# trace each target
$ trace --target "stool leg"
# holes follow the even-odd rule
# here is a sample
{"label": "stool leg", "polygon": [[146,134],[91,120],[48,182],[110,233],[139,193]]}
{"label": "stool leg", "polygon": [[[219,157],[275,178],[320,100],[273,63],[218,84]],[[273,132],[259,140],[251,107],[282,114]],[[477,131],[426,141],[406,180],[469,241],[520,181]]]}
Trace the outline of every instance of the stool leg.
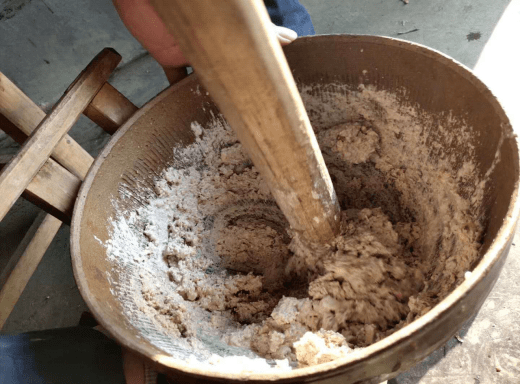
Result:
{"label": "stool leg", "polygon": [[[0,127],[18,142],[23,145],[22,150],[12,161],[0,155],[0,170],[5,162],[6,168],[0,175],[0,221],[21,192],[33,202],[44,201],[46,211],[56,211],[62,220],[69,221],[75,197],[81,181],[85,176],[93,161],[92,157],[71,138],[66,133],[89,104],[97,100],[100,107],[92,106],[101,122],[109,122],[111,130],[115,131],[137,108],[105,81],[122,57],[110,49],[104,49],[86,68],[69,88],[48,116],[8,79],[0,73]],[[0,329],[2,328],[15,306],[25,287],[62,224],[61,220],[51,215],[42,212],[35,221],[0,275]],[[54,161],[48,158],[52,154],[69,172]],[[12,178],[17,189],[15,194],[11,192]],[[111,104],[109,95],[115,95],[115,101]],[[118,114],[117,110],[115,103],[122,109]],[[102,104],[108,106],[113,108],[102,108]],[[32,162],[39,163],[36,167]],[[6,197],[6,191],[10,192]]]}
{"label": "stool leg", "polygon": [[59,229],[62,223],[60,220],[49,214],[45,214],[45,218],[26,248],[13,270],[10,274],[0,291],[0,329],[2,328],[15,306],[30,278],[36,269],[42,258]]}

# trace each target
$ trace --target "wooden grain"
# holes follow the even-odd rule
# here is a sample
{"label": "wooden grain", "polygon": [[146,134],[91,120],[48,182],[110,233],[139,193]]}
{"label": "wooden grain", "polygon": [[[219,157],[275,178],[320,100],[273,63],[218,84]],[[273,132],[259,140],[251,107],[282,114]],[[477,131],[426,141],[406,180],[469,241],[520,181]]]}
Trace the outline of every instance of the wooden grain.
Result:
{"label": "wooden grain", "polygon": [[28,246],[30,242],[36,233],[41,224],[47,215],[47,212],[40,211],[34,220],[29,228],[24,235],[22,241],[18,245],[13,253],[12,253],[4,267],[0,271],[0,289],[4,286],[8,278]]}
{"label": "wooden grain", "polygon": [[31,181],[22,195],[25,198],[41,208],[57,217],[66,223],[70,223],[77,194],[81,185],[81,180],[69,172],[56,162],[51,159],[49,159]]}
{"label": "wooden grain", "polygon": [[[0,72],[0,129],[2,129],[17,141],[23,143],[19,138],[29,136],[45,116],[44,112],[12,82]],[[103,86],[88,106],[83,113],[108,133],[113,134],[138,108],[116,89],[107,82]],[[51,156],[70,171],[83,180],[93,161],[92,157],[76,142],[67,134],[57,145]],[[20,137],[20,131],[26,135]],[[19,130],[12,130],[13,126]],[[7,117],[1,116],[3,112]]]}
{"label": "wooden grain", "polygon": [[190,62],[215,101],[247,150],[254,163],[268,183],[272,193],[293,229],[303,232],[308,240],[325,243],[336,234],[339,226],[339,205],[326,167],[304,107],[279,43],[269,28],[269,16],[261,0],[246,1],[240,0],[216,1],[194,0],[151,0],[152,4],[178,42],[186,58]]}
{"label": "wooden grain", "polygon": [[[30,182],[21,196],[41,208],[45,211],[53,215],[66,223],[70,223],[77,194],[81,185],[81,180],[77,177],[69,172],[59,164],[53,160],[49,159]],[[12,155],[0,155],[0,172],[14,156]]]}
{"label": "wooden grain", "polygon": [[112,134],[139,109],[116,89],[112,85],[106,82],[101,89],[84,111],[84,114],[108,133]]}
{"label": "wooden grain", "polygon": [[[58,158],[62,156],[71,161],[64,161],[78,177],[68,171],[55,161],[48,159],[28,185],[22,196],[52,214],[42,212],[38,216],[0,274],[0,329],[2,328],[31,277],[60,227],[61,220],[69,224],[79,187],[93,161],[92,157],[67,135],[57,145],[53,154],[58,153]],[[17,108],[9,108],[10,115],[20,126],[15,125],[0,113],[0,127],[16,141],[22,145],[45,115],[29,98],[0,73],[0,86],[7,84],[7,90],[0,87],[1,97],[11,97],[9,104],[4,100],[0,105],[15,105],[26,110],[27,114],[16,113]],[[137,109],[133,104],[108,83],[106,82],[91,102],[84,113],[109,133],[115,132]],[[0,170],[12,159],[13,155],[0,155]],[[40,116],[41,120],[31,126]]]}
{"label": "wooden grain", "polygon": [[[81,185],[81,180],[69,172],[56,162],[51,159],[49,159],[30,182],[21,196],[66,223],[70,223],[77,194]],[[0,155],[0,170],[15,156],[9,155]]]}
{"label": "wooden grain", "polygon": [[2,328],[16,304],[24,289],[56,234],[61,226],[62,222],[51,215],[46,215],[42,223],[31,240],[12,271],[6,281],[0,292],[0,329]]}
{"label": "wooden grain", "polygon": [[[30,136],[34,130],[42,121],[46,115],[38,106],[13,83],[4,75],[0,71],[0,113],[12,123],[8,128],[16,127],[27,136]],[[76,142],[70,136],[65,135],[53,150],[52,157],[70,171],[80,178],[84,179],[94,159]],[[8,134],[13,135],[5,129]]]}
{"label": "wooden grain", "polygon": [[[24,198],[67,223],[69,223],[71,218],[75,200],[81,183],[81,180],[52,159],[48,159],[28,185],[22,195]],[[18,143],[23,144],[28,137],[1,114],[0,116],[0,128],[10,135]],[[0,170],[8,164],[15,155],[0,155]]]}
{"label": "wooden grain", "polygon": [[56,145],[77,120],[80,115],[101,88],[117,65],[121,57],[114,51],[110,49],[104,49],[86,68],[69,88],[53,109],[50,114],[46,116],[26,142],[14,159],[5,167],[0,175],[0,217],[1,221],[12,205],[21,194],[51,154]]}

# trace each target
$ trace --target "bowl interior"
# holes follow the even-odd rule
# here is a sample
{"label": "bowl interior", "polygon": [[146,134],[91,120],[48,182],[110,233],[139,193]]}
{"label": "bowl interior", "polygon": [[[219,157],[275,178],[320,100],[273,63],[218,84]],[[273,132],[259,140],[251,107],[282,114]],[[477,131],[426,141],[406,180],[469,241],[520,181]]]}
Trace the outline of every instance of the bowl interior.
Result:
{"label": "bowl interior", "polygon": [[[488,251],[516,201],[516,187],[518,183],[518,149],[507,118],[499,104],[485,86],[465,68],[450,59],[424,47],[393,39],[363,36],[320,36],[300,39],[284,49],[298,87],[316,99],[334,105],[330,95],[357,91],[360,85],[394,93],[401,104],[423,111],[434,133],[439,125],[451,131],[434,135],[443,145],[436,157],[451,153],[460,154],[452,159],[455,167],[470,155],[477,169],[476,177],[487,180],[482,203],[476,208],[485,228],[482,242],[481,257]],[[154,193],[153,182],[164,169],[176,163],[172,147],[190,145],[195,139],[190,124],[195,121],[204,126],[220,114],[196,76],[192,75],[159,95],[139,111],[116,134],[97,159],[81,189],[73,218],[72,251],[74,270],[82,295],[97,318],[121,343],[163,366],[184,371],[183,363],[169,358],[165,350],[169,340],[150,323],[139,325],[147,328],[152,337],[144,338],[142,332],[125,313],[115,290],[128,291],[126,284],[107,257],[104,245],[110,236],[110,221],[116,214],[116,206],[119,211],[132,210],[144,204]],[[323,374],[330,368],[316,367],[311,370],[299,370],[278,376],[286,379]],[[461,126],[468,130],[464,142],[445,140],[451,135],[458,135]],[[350,365],[360,364],[372,355],[360,353],[352,357]],[[396,345],[409,336],[403,333],[392,339]],[[423,357],[432,350],[425,346],[415,354]],[[311,122],[320,125],[320,117],[310,114]],[[191,376],[204,376],[204,371],[191,370]],[[342,123],[346,117],[338,113],[337,123]],[[220,375],[221,378],[240,379],[233,375]],[[273,379],[267,375],[249,378]]]}

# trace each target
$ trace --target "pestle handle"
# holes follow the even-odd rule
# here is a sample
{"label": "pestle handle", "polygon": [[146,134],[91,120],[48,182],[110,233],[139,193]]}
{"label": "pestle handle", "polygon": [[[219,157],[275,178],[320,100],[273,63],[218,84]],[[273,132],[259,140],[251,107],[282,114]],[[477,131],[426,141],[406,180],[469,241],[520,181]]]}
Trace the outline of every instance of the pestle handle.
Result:
{"label": "pestle handle", "polygon": [[240,141],[266,181],[279,206],[293,229],[303,234],[307,240],[323,244],[332,239],[339,229],[339,204],[328,172],[297,88],[278,40],[270,28],[270,20],[262,0],[151,0],[152,4],[178,43],[185,56],[199,76],[202,82],[238,136]]}

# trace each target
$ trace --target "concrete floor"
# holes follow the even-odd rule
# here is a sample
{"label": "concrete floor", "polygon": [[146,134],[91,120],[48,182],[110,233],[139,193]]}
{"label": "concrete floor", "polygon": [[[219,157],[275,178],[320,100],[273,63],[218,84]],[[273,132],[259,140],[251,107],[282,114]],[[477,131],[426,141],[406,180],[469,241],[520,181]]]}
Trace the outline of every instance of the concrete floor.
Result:
{"label": "concrete floor", "polygon": [[[76,76],[103,47],[112,46],[123,56],[123,61],[109,81],[139,107],[168,85],[159,67],[125,29],[108,0],[0,0],[0,70],[20,87],[27,95],[44,108],[52,106]],[[400,0],[301,0],[310,12],[318,34],[342,33],[373,34],[397,37],[429,46],[451,56],[476,71],[489,81],[490,86],[510,109],[513,121],[518,121],[518,114],[513,116],[516,99],[510,97],[500,78],[502,62],[510,62],[514,38],[504,27],[499,37],[490,38],[496,48],[501,41],[506,48],[497,50],[489,48],[486,60],[478,60],[510,1],[506,0],[411,0],[407,6]],[[478,315],[459,332],[463,343],[453,339],[418,366],[392,380],[392,384],[475,383],[520,383],[520,303],[520,258],[513,248],[500,279]],[[72,274],[69,249],[69,228],[64,225],[53,242],[2,331],[8,333],[76,325],[83,310],[88,310],[80,296]],[[39,212],[37,208],[20,199],[0,225],[0,272]],[[86,118],[81,118],[69,134],[95,156],[108,140],[108,136]],[[520,0],[512,0],[506,15],[509,24],[520,25]],[[0,154],[16,153],[18,146],[0,132]],[[519,81],[512,71],[508,81]],[[500,62],[500,55],[507,52],[508,57]]]}

